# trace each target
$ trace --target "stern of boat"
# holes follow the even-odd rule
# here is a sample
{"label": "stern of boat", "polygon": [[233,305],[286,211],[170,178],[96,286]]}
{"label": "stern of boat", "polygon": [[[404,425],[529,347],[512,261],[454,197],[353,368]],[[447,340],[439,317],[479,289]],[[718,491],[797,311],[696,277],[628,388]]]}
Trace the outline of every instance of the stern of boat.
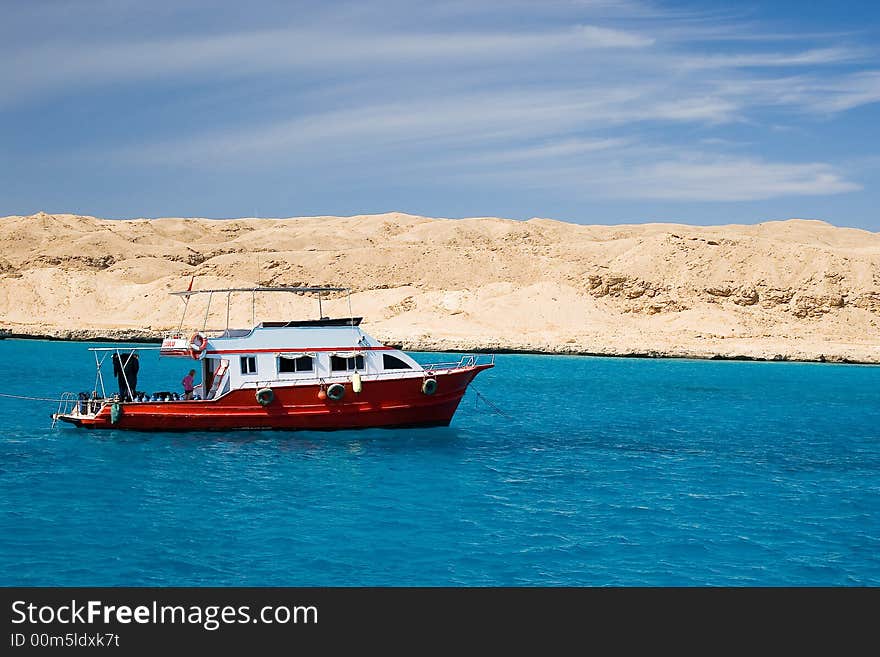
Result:
{"label": "stern of boat", "polygon": [[112,400],[94,398],[84,399],[75,393],[65,392],[61,396],[56,412],[51,414],[53,428],[59,421],[72,424],[78,427],[87,427],[102,423],[106,414],[105,408],[110,404]]}

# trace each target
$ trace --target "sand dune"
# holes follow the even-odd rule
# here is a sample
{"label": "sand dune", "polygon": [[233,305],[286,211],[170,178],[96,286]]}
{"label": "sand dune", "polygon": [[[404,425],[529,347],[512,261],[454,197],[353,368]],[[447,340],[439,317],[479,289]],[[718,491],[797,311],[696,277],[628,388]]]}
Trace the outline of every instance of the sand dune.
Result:
{"label": "sand dune", "polygon": [[[365,316],[365,328],[382,340],[412,349],[513,350],[564,353],[880,362],[880,234],[804,220],[707,227],[667,224],[585,226],[544,219],[516,221],[493,218],[442,220],[395,213],[369,216],[210,220],[202,219],[104,220],[91,217],[41,214],[0,218],[0,328],[19,334],[64,337],[154,337],[179,323],[182,302],[167,292],[185,288],[195,274],[194,289],[224,286],[325,284],[351,286],[354,314]],[[314,300],[291,295],[267,295],[257,303],[257,320],[316,316]],[[250,295],[233,300],[232,325],[251,325]],[[193,298],[185,326],[199,329],[205,320],[205,298]],[[207,318],[208,328],[225,326],[225,299],[215,299]],[[348,315],[347,304],[337,299],[328,308],[333,315]]]}

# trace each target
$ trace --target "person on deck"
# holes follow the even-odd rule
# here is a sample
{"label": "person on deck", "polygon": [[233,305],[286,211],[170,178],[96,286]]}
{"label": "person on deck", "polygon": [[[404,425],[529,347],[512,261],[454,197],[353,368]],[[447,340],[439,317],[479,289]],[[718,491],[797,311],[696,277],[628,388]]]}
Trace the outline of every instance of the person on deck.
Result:
{"label": "person on deck", "polygon": [[111,358],[113,365],[113,373],[117,380],[119,391],[119,398],[123,401],[130,401],[137,390],[137,376],[139,369],[139,359],[137,353],[132,353],[122,357],[118,353],[114,353]]}
{"label": "person on deck", "polygon": [[184,400],[192,400],[194,397],[193,390],[194,392],[194,382],[195,370],[191,369],[187,375],[182,379],[182,383],[184,391]]}
{"label": "person on deck", "polygon": [[113,368],[113,375],[116,379],[118,384],[120,400],[124,400],[127,388],[123,374],[119,354],[114,352],[111,357]]}
{"label": "person on deck", "polygon": [[136,394],[137,388],[137,382],[139,367],[139,356],[137,352],[133,352],[125,362],[123,367],[129,386],[130,393],[129,400]]}

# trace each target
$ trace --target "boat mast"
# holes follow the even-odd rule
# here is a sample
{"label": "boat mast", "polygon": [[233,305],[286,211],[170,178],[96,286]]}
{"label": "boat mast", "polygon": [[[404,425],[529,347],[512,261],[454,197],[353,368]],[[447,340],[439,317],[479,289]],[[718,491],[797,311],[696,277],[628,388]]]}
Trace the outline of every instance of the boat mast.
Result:
{"label": "boat mast", "polygon": [[213,294],[213,291],[210,291],[208,298],[202,331],[203,333],[206,329],[210,308],[210,306]]}
{"label": "boat mast", "polygon": [[227,300],[226,323],[226,333],[228,336],[229,328],[230,312],[230,308],[231,290],[227,294]]}
{"label": "boat mast", "polygon": [[[185,304],[178,328],[178,333],[182,330],[182,326],[190,298],[190,294],[185,294],[184,299]],[[190,282],[188,287],[187,292],[191,292],[194,279],[194,275],[193,275]]]}
{"label": "boat mast", "polygon": [[184,321],[188,305],[190,299],[190,295],[184,295],[184,303],[185,303],[178,327],[178,333],[182,330],[183,321]]}

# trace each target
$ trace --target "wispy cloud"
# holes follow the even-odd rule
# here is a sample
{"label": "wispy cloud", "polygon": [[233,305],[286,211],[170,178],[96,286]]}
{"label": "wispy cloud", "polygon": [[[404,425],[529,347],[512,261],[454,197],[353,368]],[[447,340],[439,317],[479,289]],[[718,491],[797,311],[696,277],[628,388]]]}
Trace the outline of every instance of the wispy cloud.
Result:
{"label": "wispy cloud", "polygon": [[560,141],[550,141],[539,144],[512,149],[501,148],[487,152],[467,156],[458,162],[462,164],[465,160],[473,164],[492,165],[520,162],[539,162],[543,163],[547,160],[554,160],[625,147],[630,142],[626,139],[616,138],[607,139],[564,139]]}
{"label": "wispy cloud", "polygon": [[564,53],[600,49],[627,49],[647,47],[655,42],[652,38],[633,32],[587,25],[560,29],[539,31],[483,32],[477,31],[390,33],[378,31],[331,30],[325,27],[309,29],[291,28],[236,32],[210,36],[190,36],[133,41],[112,41],[73,49],[67,44],[44,44],[24,49],[0,62],[0,84],[6,91],[0,102],[11,103],[36,96],[61,92],[72,88],[95,87],[121,81],[129,82],[210,74],[224,79],[285,71],[326,71],[345,66],[349,72],[382,66],[388,71],[471,62],[483,66],[492,61],[530,60]]}
{"label": "wispy cloud", "polygon": [[823,116],[841,113],[855,108],[880,102],[880,70],[865,70],[857,72],[839,73],[822,76],[817,73],[759,78],[730,78],[718,82],[714,93],[745,107],[758,108],[770,106],[784,107],[796,114],[808,114]]}
{"label": "wispy cloud", "polygon": [[794,93],[795,98],[800,97],[804,103],[817,112],[834,113],[843,112],[864,105],[880,102],[880,71],[865,71],[842,76],[834,80],[816,81],[801,88]]}
{"label": "wispy cloud", "polygon": [[720,55],[709,55],[691,56],[680,61],[680,67],[696,70],[703,69],[742,68],[775,68],[806,67],[836,64],[845,62],[870,60],[871,51],[863,48],[853,48],[833,47],[806,50],[787,53],[774,52],[768,53],[743,53]]}
{"label": "wispy cloud", "polygon": [[[83,5],[84,20],[107,21],[119,29],[102,29],[98,38],[88,38],[88,28],[72,24],[70,40],[9,37],[16,45],[0,63],[0,111],[18,112],[62,98],[66,100],[105,98],[129,107],[138,102],[170,108],[167,122],[146,123],[124,135],[103,136],[99,149],[90,141],[67,155],[76,160],[108,160],[121,167],[171,167],[231,172],[263,167],[293,172],[321,166],[332,179],[346,174],[343,164],[359,157],[371,161],[370,174],[452,179],[458,174],[490,177],[498,189],[535,184],[564,195],[592,194],[610,198],[736,201],[850,192],[860,188],[824,158],[763,153],[759,137],[733,138],[726,132],[744,126],[769,134],[788,119],[820,121],[880,101],[880,68],[875,47],[851,36],[776,31],[729,12],[674,11],[659,2],[553,2],[444,0],[317,4],[308,11],[274,2],[250,16],[226,16],[199,2],[157,4],[164,21],[180,16],[174,30],[150,30],[150,12],[136,2],[119,11],[138,20],[111,19],[102,0]],[[75,20],[76,13],[60,7],[12,11],[19,33],[33,34],[35,22]],[[206,121],[181,120],[184,104],[201,102]]]}
{"label": "wispy cloud", "polygon": [[658,162],[642,166],[636,165],[632,170],[594,179],[602,194],[610,198],[633,198],[690,201],[750,201],[792,196],[816,196],[845,193],[862,189],[859,185],[846,180],[827,163],[783,163],[744,158],[723,158],[696,162],[675,160]]}
{"label": "wispy cloud", "polygon": [[[507,180],[530,189],[554,192],[573,189],[581,199],[632,199],[678,201],[715,201],[728,202],[751,201],[798,196],[821,196],[857,191],[862,187],[846,179],[828,163],[769,162],[760,158],[718,155],[708,151],[685,151],[661,144],[648,145],[631,142],[607,145],[611,152],[610,158],[594,151],[566,150],[563,142],[557,150],[551,146],[523,151],[531,156],[506,160],[453,158],[446,164],[449,177],[485,181],[494,184]],[[507,169],[498,168],[496,164],[511,164]]]}
{"label": "wispy cloud", "polygon": [[[202,135],[122,148],[114,155],[123,160],[141,162],[186,163],[195,161],[243,163],[271,156],[301,157],[304,153],[318,149],[334,156],[339,151],[381,153],[404,149],[417,150],[429,144],[434,148],[466,147],[473,156],[516,160],[516,154],[536,151],[534,146],[510,148],[510,144],[541,139],[555,143],[536,148],[585,152],[610,149],[630,140],[621,138],[565,138],[572,131],[602,131],[643,122],[661,121],[670,123],[715,122],[730,120],[737,108],[736,104],[722,99],[699,97],[664,102],[652,86],[607,88],[600,96],[589,90],[544,91],[540,90],[459,93],[447,98],[416,98],[323,112],[248,128],[216,130]],[[488,155],[481,154],[486,147],[494,148],[500,144],[501,150]]]}
{"label": "wispy cloud", "polygon": [[577,28],[576,33],[583,38],[585,46],[600,48],[635,48],[653,45],[656,40],[652,37],[638,33],[589,25],[582,25]]}

